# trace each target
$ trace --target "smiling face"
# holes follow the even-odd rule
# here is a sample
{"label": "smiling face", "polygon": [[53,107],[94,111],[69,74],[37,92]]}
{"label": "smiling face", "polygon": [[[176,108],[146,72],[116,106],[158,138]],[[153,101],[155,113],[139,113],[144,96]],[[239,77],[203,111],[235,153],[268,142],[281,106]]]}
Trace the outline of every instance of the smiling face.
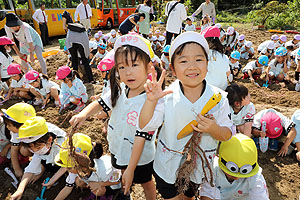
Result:
{"label": "smiling face", "polygon": [[[143,61],[142,60],[140,56],[136,56],[136,52],[132,52],[127,54],[127,57],[123,54],[122,58],[116,62],[116,66],[119,74],[121,82],[123,82],[132,90],[141,90],[141,93],[144,89],[144,86],[143,86],[147,79],[147,67],[149,66],[145,66],[145,62]],[[136,58],[136,59],[133,58],[137,57]]]}
{"label": "smiling face", "polygon": [[184,87],[188,87],[193,88],[201,85],[203,80],[205,79],[207,72],[207,66],[208,62],[204,50],[199,44],[193,43],[188,43],[190,44],[186,44],[181,54],[177,55],[172,55],[175,56],[174,61],[174,70],[175,74],[177,77],[181,82]]}

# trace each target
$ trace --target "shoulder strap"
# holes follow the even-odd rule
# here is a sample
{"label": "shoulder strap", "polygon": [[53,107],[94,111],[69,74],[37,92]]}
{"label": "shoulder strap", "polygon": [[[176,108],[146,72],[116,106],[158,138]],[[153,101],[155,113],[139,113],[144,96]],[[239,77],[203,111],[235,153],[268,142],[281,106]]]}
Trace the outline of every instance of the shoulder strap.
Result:
{"label": "shoulder strap", "polygon": [[168,12],[168,17],[172,11],[179,2],[177,2],[174,4],[173,5],[171,8]]}

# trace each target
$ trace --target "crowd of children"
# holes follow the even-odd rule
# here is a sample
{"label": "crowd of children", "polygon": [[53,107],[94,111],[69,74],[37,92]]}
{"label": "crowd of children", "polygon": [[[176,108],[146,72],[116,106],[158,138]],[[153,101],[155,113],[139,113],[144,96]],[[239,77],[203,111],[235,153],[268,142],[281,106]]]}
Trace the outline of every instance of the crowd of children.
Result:
{"label": "crowd of children", "polygon": [[[15,175],[22,180],[10,200],[21,199],[27,185],[41,178],[46,169],[54,175],[42,185],[50,189],[66,172],[65,186],[57,195],[55,199],[66,199],[75,186],[91,189],[91,199],[113,199],[117,196],[121,199],[130,199],[130,189],[132,184],[141,184],[147,200],[156,200],[156,189],[164,199],[192,199],[198,194],[204,199],[269,199],[268,189],[258,161],[258,150],[265,152],[269,150],[278,152],[278,156],[290,155],[297,148],[296,158],[300,161],[300,113],[298,109],[290,119],[274,109],[265,109],[257,113],[247,88],[233,80],[238,78],[247,79],[259,86],[256,80],[261,79],[267,83],[290,81],[294,83],[296,90],[300,91],[300,35],[296,35],[292,40],[288,41],[285,35],[274,35],[259,45],[256,53],[251,41],[247,40],[246,35],[239,34],[233,26],[224,31],[220,24],[213,25],[209,16],[204,16],[201,25],[201,34],[197,32],[193,17],[188,17],[182,34],[173,39],[171,45],[165,45],[165,34],[158,29],[149,32],[148,39],[134,32],[121,36],[113,29],[105,36],[101,30],[90,38],[90,66],[99,69],[103,80],[102,93],[89,98],[86,87],[78,72],[67,65],[59,67],[56,72],[55,82],[50,80],[48,76],[31,69],[25,74],[22,68],[9,54],[13,42],[8,37],[0,37],[0,84],[3,95],[1,105],[12,98],[23,99],[23,103],[17,103],[2,111],[0,118],[0,165],[11,162]],[[59,112],[72,108],[76,114],[70,119],[71,131],[67,133],[59,127],[46,121],[43,117],[37,116],[34,106],[40,106],[44,109],[52,99]],[[102,131],[107,133],[109,154],[104,153],[101,144],[96,143],[85,133],[75,132],[82,126],[86,119],[96,114],[98,119],[110,119]],[[297,64],[294,81],[288,75],[292,63]],[[177,77],[165,90],[165,76]],[[284,139],[283,145],[279,146],[279,137]],[[246,65],[242,67],[244,60]]]}

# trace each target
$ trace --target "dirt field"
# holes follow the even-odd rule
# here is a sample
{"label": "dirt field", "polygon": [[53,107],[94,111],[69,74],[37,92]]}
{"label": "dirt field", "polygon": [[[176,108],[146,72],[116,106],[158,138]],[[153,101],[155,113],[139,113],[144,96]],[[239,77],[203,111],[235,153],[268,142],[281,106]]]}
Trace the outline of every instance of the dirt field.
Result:
{"label": "dirt field", "polygon": [[[290,156],[282,158],[277,156],[276,153],[268,151],[267,153],[259,153],[259,164],[263,169],[263,173],[266,180],[270,195],[270,199],[275,200],[285,200],[298,199],[300,192],[300,169],[297,161],[295,157],[295,152]],[[281,112],[290,118],[294,111],[298,109],[300,104],[300,93],[293,91],[293,85],[283,89],[280,85],[271,85],[270,88],[264,88],[258,87],[248,81],[241,80],[236,81],[245,85],[249,90],[251,94],[252,100],[256,107],[257,111],[267,108],[273,108]],[[58,110],[50,104],[42,111],[37,106],[38,115],[45,117],[47,121],[55,124],[68,131],[70,126],[67,120],[71,117],[66,114],[58,115]],[[80,128],[80,131],[91,136],[93,140],[100,141],[104,144],[105,150],[107,152],[107,145],[106,136],[101,134],[103,123],[92,118],[86,122],[84,126]],[[256,47],[265,40],[269,39],[272,34],[265,31],[243,29],[241,28],[237,31],[246,35],[246,40],[252,41]],[[8,199],[15,189],[11,184],[11,178],[2,170],[0,170],[0,199]],[[61,51],[59,54],[50,57],[46,59],[50,77],[54,79],[57,68],[67,62],[67,57]],[[35,184],[28,186],[25,191],[23,199],[28,200],[35,199],[41,192],[41,185],[42,179]],[[45,196],[48,200],[54,199],[54,198],[64,185],[64,178],[62,178],[57,185],[46,191]],[[89,191],[83,191],[79,189],[74,189],[72,193],[67,199],[71,200],[82,199],[89,195]],[[145,199],[143,192],[140,186],[134,186],[131,194],[134,200],[140,200]],[[89,95],[100,93],[102,85],[87,85]],[[92,69],[97,80],[102,81],[96,69]],[[11,101],[4,105],[5,108],[15,103]],[[288,73],[293,77],[295,67]],[[58,48],[58,42],[50,48]],[[294,35],[288,35],[288,38],[292,38]],[[158,194],[157,199],[162,199]],[[47,173],[44,177],[49,176]]]}

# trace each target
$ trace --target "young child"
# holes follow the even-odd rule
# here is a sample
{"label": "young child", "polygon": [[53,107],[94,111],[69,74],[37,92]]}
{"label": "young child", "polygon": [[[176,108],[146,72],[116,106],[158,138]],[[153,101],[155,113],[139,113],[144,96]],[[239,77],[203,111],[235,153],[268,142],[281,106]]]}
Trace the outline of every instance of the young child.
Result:
{"label": "young child", "polygon": [[56,75],[56,79],[58,80],[62,80],[61,87],[61,91],[59,97],[61,106],[65,109],[71,106],[71,104],[75,105],[77,106],[74,111],[76,112],[80,112],[85,106],[85,104],[88,100],[88,96],[86,92],[86,88],[81,79],[77,71],[73,70],[72,70],[67,66],[62,66],[57,70]]}
{"label": "young child", "polygon": [[257,51],[258,49],[258,53],[261,55],[265,55],[268,56],[269,59],[272,59],[274,53],[275,47],[275,45],[273,41],[269,40],[268,40],[264,42],[259,45]]}
{"label": "young child", "polygon": [[166,46],[165,45],[165,38],[162,34],[158,39],[159,42],[162,47]]}
{"label": "young child", "polygon": [[226,36],[226,32],[222,27],[222,25],[218,23],[219,24],[214,25],[220,30],[220,37],[219,38],[222,45],[225,46],[226,44],[226,39],[225,41]]}
{"label": "young child", "polygon": [[194,24],[193,25],[194,18],[192,17],[188,17],[186,20],[186,24],[184,30],[187,31],[196,31],[196,28]]}
{"label": "young child", "polygon": [[236,31],[235,31],[234,27],[231,27],[231,26],[227,28],[226,36],[224,40],[225,41],[225,45],[226,55],[230,55],[233,50],[236,50],[234,49],[238,41],[239,35],[240,34]]}
{"label": "young child", "polygon": [[[98,66],[97,67],[101,72],[101,74],[103,81],[104,84],[102,90],[102,96],[108,92],[110,91],[110,87],[109,74],[111,69],[114,65],[114,59],[110,57],[109,54],[107,54],[108,56],[105,57],[100,61]],[[113,55],[111,56],[114,56],[114,52]]]}
{"label": "young child", "polygon": [[237,76],[240,71],[242,67],[240,63],[239,64],[240,57],[240,55],[241,57],[240,52],[236,51],[233,51],[230,56],[229,61],[230,61],[229,64],[232,76],[233,76],[232,79]]}
{"label": "young child", "polygon": [[[295,124],[287,117],[273,109],[266,109],[261,111],[254,115],[253,123],[252,128],[252,134],[256,137],[269,137],[269,150],[276,151],[278,151],[278,142],[277,138],[282,134],[286,136],[285,141],[283,145],[278,153],[279,156],[285,156],[290,154],[292,152],[288,149],[294,149],[290,147],[290,146],[295,137],[297,133],[296,134]],[[262,123],[265,122],[266,124],[266,132],[262,132]],[[256,142],[258,142],[257,139]]]}
{"label": "young child", "polygon": [[234,83],[228,86],[225,91],[228,93],[227,98],[228,98],[231,112],[231,115],[233,123],[236,127],[237,131],[251,137],[253,117],[255,113],[255,106],[250,101],[250,94],[245,86],[241,85],[238,85]]}
{"label": "young child", "polygon": [[265,180],[263,175],[262,170],[258,164],[258,155],[256,147],[252,139],[242,134],[234,135],[231,140],[221,143],[219,151],[219,157],[215,157],[213,168],[214,179],[213,186],[206,182],[206,183],[201,186],[200,195],[203,199],[208,200],[225,199],[223,200],[236,199],[250,199],[269,200],[269,195]]}
{"label": "young child", "polygon": [[294,138],[293,142],[296,146],[297,150],[296,157],[299,162],[300,160],[300,110],[296,110],[292,116],[292,120],[295,125],[295,129],[297,134],[296,135],[295,140]]}
{"label": "young child", "polygon": [[90,63],[90,65],[94,65],[92,64],[96,63],[96,66],[99,62],[99,60],[100,62],[102,58],[103,59],[107,53],[106,49],[107,47],[107,45],[103,43],[102,44],[98,44],[98,48],[97,46],[98,51],[92,59]]}
{"label": "young child", "polygon": [[159,29],[156,29],[154,35],[155,36],[158,38],[159,38],[161,33]]}
{"label": "young child", "polygon": [[115,64],[110,73],[111,92],[107,93],[98,100],[93,102],[81,112],[70,120],[73,127],[77,127],[81,126],[87,117],[97,113],[102,110],[106,113],[111,112],[108,130],[107,137],[112,158],[112,166],[123,171],[122,180],[125,187],[125,194],[129,193],[129,188],[132,182],[141,184],[144,189],[145,195],[147,200],[155,200],[156,193],[154,184],[152,180],[152,166],[154,157],[155,149],[156,128],[146,132],[137,131],[136,128],[139,113],[146,99],[146,94],[144,91],[144,85],[147,80],[149,67],[151,66],[151,60],[154,54],[149,41],[138,35],[125,35],[118,38],[115,44]]}
{"label": "young child", "polygon": [[11,200],[16,200],[21,199],[24,192],[26,186],[31,182],[33,183],[37,180],[43,175],[44,171],[49,171],[53,173],[60,173],[63,169],[55,165],[54,158],[58,154],[60,150],[60,146],[63,142],[65,138],[66,133],[55,125],[46,122],[46,120],[42,117],[32,117],[25,122],[19,129],[19,135],[18,139],[33,153],[32,159],[27,167],[26,167],[23,175],[17,190],[11,197]]}
{"label": "young child", "polygon": [[293,39],[285,43],[285,47],[289,46],[293,46],[293,50],[294,50],[300,47],[300,35],[295,35]]}
{"label": "young child", "polygon": [[156,55],[160,55],[161,53],[162,47],[160,43],[158,42],[158,38],[155,36],[153,36],[152,39],[153,39],[151,45],[152,48]]}
{"label": "young child", "polygon": [[211,19],[210,18],[207,14],[202,18],[201,23],[201,31],[206,30],[204,29],[211,26]]}
{"label": "young child", "polygon": [[113,28],[110,33],[111,36],[110,37],[108,40],[108,47],[111,47],[113,50],[114,46],[114,45],[118,37],[117,38],[117,33]]}
{"label": "young child", "polygon": [[[148,81],[145,86],[147,98],[140,115],[138,126],[140,131],[145,132],[162,125],[157,143],[157,148],[154,160],[154,173],[157,188],[164,199],[191,199],[194,197],[199,185],[203,183],[207,176],[211,177],[208,171],[204,172],[203,169],[208,170],[216,154],[216,150],[219,141],[225,141],[230,139],[232,135],[231,128],[233,123],[230,119],[230,111],[228,102],[225,92],[206,83],[205,78],[207,71],[209,50],[208,43],[202,35],[196,32],[185,32],[177,37],[173,42],[170,49],[170,54],[171,66],[178,79],[169,86],[168,90],[162,91],[161,86],[163,79]],[[212,97],[218,94],[220,102],[214,107],[207,108],[207,105],[211,103]],[[163,96],[164,106],[157,112],[154,108],[161,97]],[[201,162],[202,156],[206,156],[207,162]],[[208,111],[208,116],[203,115]],[[201,139],[198,138],[201,131]],[[196,134],[189,134],[193,132],[194,130]],[[193,153],[189,151],[194,149]],[[200,153],[202,150],[205,154]],[[213,116],[213,120],[209,116]]]}
{"label": "young child", "polygon": [[151,43],[153,39],[153,32],[151,31],[150,30],[147,38]]}
{"label": "young child", "polygon": [[240,48],[241,58],[248,60],[249,59],[253,57],[254,55],[254,48],[251,46],[253,45],[251,41],[246,41],[244,45]]}
{"label": "young child", "polygon": [[244,34],[241,34],[238,39],[237,45],[236,46],[236,50],[240,50],[242,47],[243,45],[244,47],[245,41],[246,43],[245,36]]}
{"label": "young child", "polygon": [[275,44],[275,46],[276,48],[281,47],[285,47],[285,44],[287,40],[287,36],[285,35],[281,35],[278,40]]}
{"label": "young child", "polygon": [[225,90],[228,84],[227,79],[230,74],[229,60],[227,56],[227,55],[224,54],[224,49],[219,39],[220,33],[219,29],[215,26],[210,26],[200,33],[206,38],[206,39],[210,48],[208,58],[208,66],[207,71],[208,69],[205,80],[206,78],[207,83],[211,85],[219,88],[223,90]]}
{"label": "young child", "polygon": [[11,155],[10,150],[11,146],[10,141],[11,137],[9,129],[5,126],[4,120],[2,116],[0,116],[0,165],[2,168],[2,164],[9,163],[10,161]]}
{"label": "young child", "polygon": [[280,47],[276,49],[275,54],[275,59],[271,60],[271,61],[269,64],[267,70],[266,68],[266,73],[267,75],[266,80],[273,80],[282,81],[287,77],[287,73],[291,65],[287,58],[286,53],[287,55],[287,49],[284,47]]}
{"label": "young child", "polygon": [[18,64],[13,63],[8,66],[7,71],[8,75],[12,78],[11,82],[7,96],[6,95],[5,100],[8,100],[13,96],[21,98],[27,101],[33,99],[34,97],[34,95],[29,91],[29,87],[25,79],[24,73],[21,69],[20,65]]}
{"label": "young child", "polygon": [[19,129],[24,123],[26,120],[32,117],[36,116],[36,112],[33,106],[25,103],[17,103],[12,106],[10,106],[7,110],[3,109],[1,110],[3,114],[3,119],[5,127],[10,131],[11,160],[12,164],[16,177],[20,178],[23,174],[23,171],[21,167],[21,164],[28,162],[28,156],[29,156],[33,155],[29,152],[28,148],[23,147],[25,146],[20,145],[20,139],[16,139],[20,136],[18,135]]}
{"label": "young child", "polygon": [[25,74],[25,77],[30,86],[30,92],[35,95],[36,99],[36,100],[33,105],[39,105],[43,104],[43,107],[45,107],[51,97],[55,99],[55,104],[58,108],[60,105],[59,94],[60,88],[58,84],[54,82],[49,80],[48,76],[44,74],[40,74],[36,71],[35,70],[31,70]]}
{"label": "young child", "polygon": [[279,39],[279,36],[275,34],[271,36],[271,40],[274,41],[275,45]]}
{"label": "young child", "polygon": [[299,48],[295,57],[296,68],[295,73],[295,79],[296,83],[295,88],[296,91],[300,91],[300,78],[299,80],[300,72],[300,48]]}
{"label": "young child", "polygon": [[258,60],[251,61],[247,63],[247,65],[243,68],[242,73],[244,74],[243,79],[245,79],[249,78],[251,82],[255,82],[256,79],[260,78],[260,76],[264,71],[264,66],[268,66],[269,59],[268,56],[264,55],[263,55],[259,57]]}
{"label": "young child", "polygon": [[[3,36],[4,37],[0,37],[0,82],[2,82],[2,84],[1,84],[6,94],[6,92],[8,92],[9,81],[10,77],[8,74],[7,69],[9,65],[13,63],[14,60],[9,54],[14,43],[12,40],[7,37]],[[0,87],[0,91],[1,93],[1,89]]]}
{"label": "young child", "polygon": [[164,69],[168,70],[169,68],[169,63],[170,65],[169,59],[169,55],[170,45],[166,45],[163,50],[162,52],[161,61],[161,65]]}
{"label": "young child", "polygon": [[[92,143],[90,137],[84,134],[80,133],[75,133],[74,135],[70,136],[63,142],[62,147],[58,153],[55,158],[55,163],[59,166],[65,169],[64,171],[68,171],[69,173],[66,179],[66,184],[64,188],[59,192],[55,199],[61,200],[66,199],[73,189],[75,185],[82,188],[90,188],[97,200],[97,196],[103,196],[107,200],[112,200],[113,197],[120,189],[121,184],[120,183],[121,171],[114,168],[111,164],[111,157],[108,155],[102,155],[103,153],[102,145],[97,143]],[[48,187],[53,185],[61,176],[55,176],[50,179],[48,183],[42,185]],[[70,138],[72,138],[72,150],[69,144]]]}
{"label": "young child", "polygon": [[100,39],[100,37],[98,33],[97,32],[94,36],[95,40],[91,40],[89,41],[90,55],[89,59],[92,59],[97,52],[97,48],[98,44],[100,41],[99,37]]}

